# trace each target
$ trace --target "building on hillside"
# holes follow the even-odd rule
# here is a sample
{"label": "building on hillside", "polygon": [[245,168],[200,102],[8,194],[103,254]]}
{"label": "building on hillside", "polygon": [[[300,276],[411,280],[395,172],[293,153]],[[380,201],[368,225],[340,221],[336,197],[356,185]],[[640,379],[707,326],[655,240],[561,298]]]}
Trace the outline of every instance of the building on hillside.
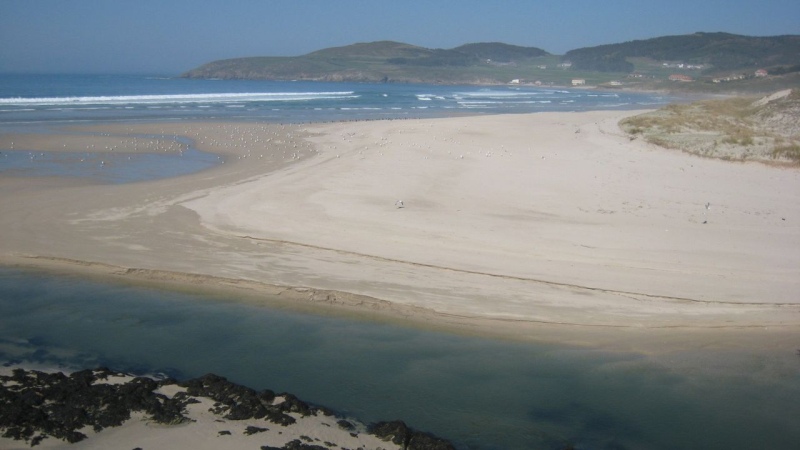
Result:
{"label": "building on hillside", "polygon": [[586,84],[586,80],[584,79],[573,79],[571,80],[572,86],[582,86]]}
{"label": "building on hillside", "polygon": [[681,74],[674,74],[669,76],[669,80],[671,81],[688,82],[692,82],[693,78],[689,76]]}
{"label": "building on hillside", "polygon": [[763,69],[757,69],[759,70],[755,71],[755,76],[758,77],[764,77],[768,76],[768,74],[767,70]]}

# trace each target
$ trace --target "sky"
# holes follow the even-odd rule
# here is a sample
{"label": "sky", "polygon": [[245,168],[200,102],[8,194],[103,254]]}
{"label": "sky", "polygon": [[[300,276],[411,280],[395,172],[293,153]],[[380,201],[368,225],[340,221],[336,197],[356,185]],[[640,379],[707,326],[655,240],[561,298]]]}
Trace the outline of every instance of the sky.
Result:
{"label": "sky", "polygon": [[572,49],[670,35],[719,31],[754,36],[800,34],[800,0],[568,0],[143,0],[0,0],[0,73],[140,73],[176,75],[213,60],[251,56],[295,56],[326,48],[387,39],[430,48],[450,48],[473,42],[499,42],[540,48],[557,55]]}

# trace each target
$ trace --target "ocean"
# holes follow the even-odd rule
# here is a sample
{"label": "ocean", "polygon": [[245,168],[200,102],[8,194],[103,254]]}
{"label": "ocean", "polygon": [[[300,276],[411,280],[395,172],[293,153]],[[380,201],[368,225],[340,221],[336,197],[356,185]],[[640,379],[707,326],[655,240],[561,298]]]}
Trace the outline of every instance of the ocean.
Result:
{"label": "ocean", "polygon": [[[237,302],[235,298],[193,295],[42,272],[0,268],[0,364],[25,363],[80,368],[102,365],[135,373],[191,377],[213,372],[248,386],[291,392],[308,402],[320,404],[364,421],[403,419],[411,426],[452,440],[461,449],[561,449],[792,448],[800,439],[800,430],[794,422],[800,413],[800,357],[791,352],[785,355],[709,350],[674,354],[681,367],[658,363],[642,355],[560,345],[501,341],[342,318],[304,314]],[[0,75],[0,132],[49,132],[64,125],[125,121],[254,120],[280,123],[445,117],[465,115],[654,108],[676,99],[654,94],[514,86],[465,86],[200,80],[134,75]],[[0,148],[0,176],[66,175],[71,166],[44,152],[34,155],[19,149]],[[200,170],[216,163],[208,154],[187,152],[187,158],[198,163],[187,169],[186,159],[171,163],[145,159],[131,163],[142,167],[114,174],[104,171],[100,182],[131,182],[130,173],[161,165],[165,169],[144,179],[175,176],[182,170]]]}
{"label": "ocean", "polygon": [[577,111],[607,109],[631,109],[654,108],[674,100],[666,96],[653,94],[519,86],[445,86],[439,85],[252,81],[246,80],[205,80],[139,75],[7,75],[0,75],[0,124],[4,126],[46,122],[113,121],[128,120],[181,120],[202,119],[225,120],[255,120],[286,123],[321,122],[326,121],[441,117],[468,114],[524,113],[546,111]]}
{"label": "ocean", "polygon": [[[513,86],[442,86],[438,85],[293,82],[186,79],[155,75],[0,75],[0,132],[49,133],[67,126],[114,122],[211,120],[234,121],[264,121],[274,123],[297,123],[362,120],[449,117],[463,115],[525,113],[549,111],[578,111],[608,109],[637,109],[657,107],[675,99],[653,94]],[[0,174],[19,176],[65,176],[86,178],[105,183],[128,183],[182,175],[209,168],[221,162],[217,157],[198,150],[187,140],[188,151],[179,155],[125,154],[110,152],[89,154],[83,148],[68,152],[49,153],[20,148],[0,148]]]}

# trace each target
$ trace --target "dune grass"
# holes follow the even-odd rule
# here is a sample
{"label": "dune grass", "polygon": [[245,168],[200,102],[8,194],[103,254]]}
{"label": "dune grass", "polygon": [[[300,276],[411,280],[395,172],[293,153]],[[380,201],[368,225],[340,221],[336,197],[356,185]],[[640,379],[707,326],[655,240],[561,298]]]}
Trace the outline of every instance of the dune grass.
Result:
{"label": "dune grass", "polygon": [[796,90],[791,93],[768,101],[750,97],[740,97],[717,100],[706,100],[688,104],[672,104],[653,112],[625,119],[620,124],[623,130],[630,134],[632,138],[642,138],[651,143],[668,148],[678,149],[694,154],[731,160],[755,160],[800,163],[800,136],[798,132],[800,121],[800,95]]}

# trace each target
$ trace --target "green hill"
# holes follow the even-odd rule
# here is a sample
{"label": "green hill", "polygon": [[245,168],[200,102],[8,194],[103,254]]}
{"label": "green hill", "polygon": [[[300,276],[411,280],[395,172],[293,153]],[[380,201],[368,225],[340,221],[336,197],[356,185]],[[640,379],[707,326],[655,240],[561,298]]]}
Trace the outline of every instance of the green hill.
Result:
{"label": "green hill", "polygon": [[484,60],[490,60],[502,63],[510,63],[514,61],[540,57],[550,55],[546,51],[533,47],[524,47],[494,42],[492,43],[480,43],[466,44],[455,48],[454,51],[475,57]]}
{"label": "green hill", "polygon": [[[797,86],[800,82],[800,36],[749,37],[725,33],[695,33],[681,36],[667,36],[571,50],[562,56],[552,55],[540,48],[518,46],[495,42],[466,44],[452,49],[431,49],[393,41],[380,41],[328,48],[295,57],[253,57],[214,61],[184,73],[182,77],[195,78],[427,83],[432,84],[505,84],[513,81],[541,85],[568,85],[582,82],[586,85],[689,92],[767,92]],[[769,77],[756,77],[755,69],[767,69]],[[669,80],[675,75],[694,83],[682,83]]]}
{"label": "green hill", "polygon": [[658,61],[670,61],[703,66],[704,73],[709,74],[741,69],[755,70],[759,68],[776,69],[800,64],[800,36],[751,37],[724,33],[696,33],[687,35],[661,37],[644,40],[636,40],[623,43],[584,48],[569,51],[563,56],[578,69],[585,70],[633,72],[634,66],[628,58],[646,58]]}
{"label": "green hill", "polygon": [[469,44],[453,49],[430,49],[392,41],[379,41],[324,49],[296,57],[252,57],[215,61],[184,73],[182,77],[195,78],[305,80],[326,81],[420,82],[435,83],[505,83],[520,76],[516,66],[528,67],[536,63],[537,58],[549,56],[544,50],[498,43]]}
{"label": "green hill", "polygon": [[399,42],[391,41],[376,41],[378,42],[360,43],[339,47],[328,48],[309,53],[306,57],[337,58],[378,58],[385,59],[401,57],[407,57],[412,58],[428,56],[432,51],[429,49]]}

